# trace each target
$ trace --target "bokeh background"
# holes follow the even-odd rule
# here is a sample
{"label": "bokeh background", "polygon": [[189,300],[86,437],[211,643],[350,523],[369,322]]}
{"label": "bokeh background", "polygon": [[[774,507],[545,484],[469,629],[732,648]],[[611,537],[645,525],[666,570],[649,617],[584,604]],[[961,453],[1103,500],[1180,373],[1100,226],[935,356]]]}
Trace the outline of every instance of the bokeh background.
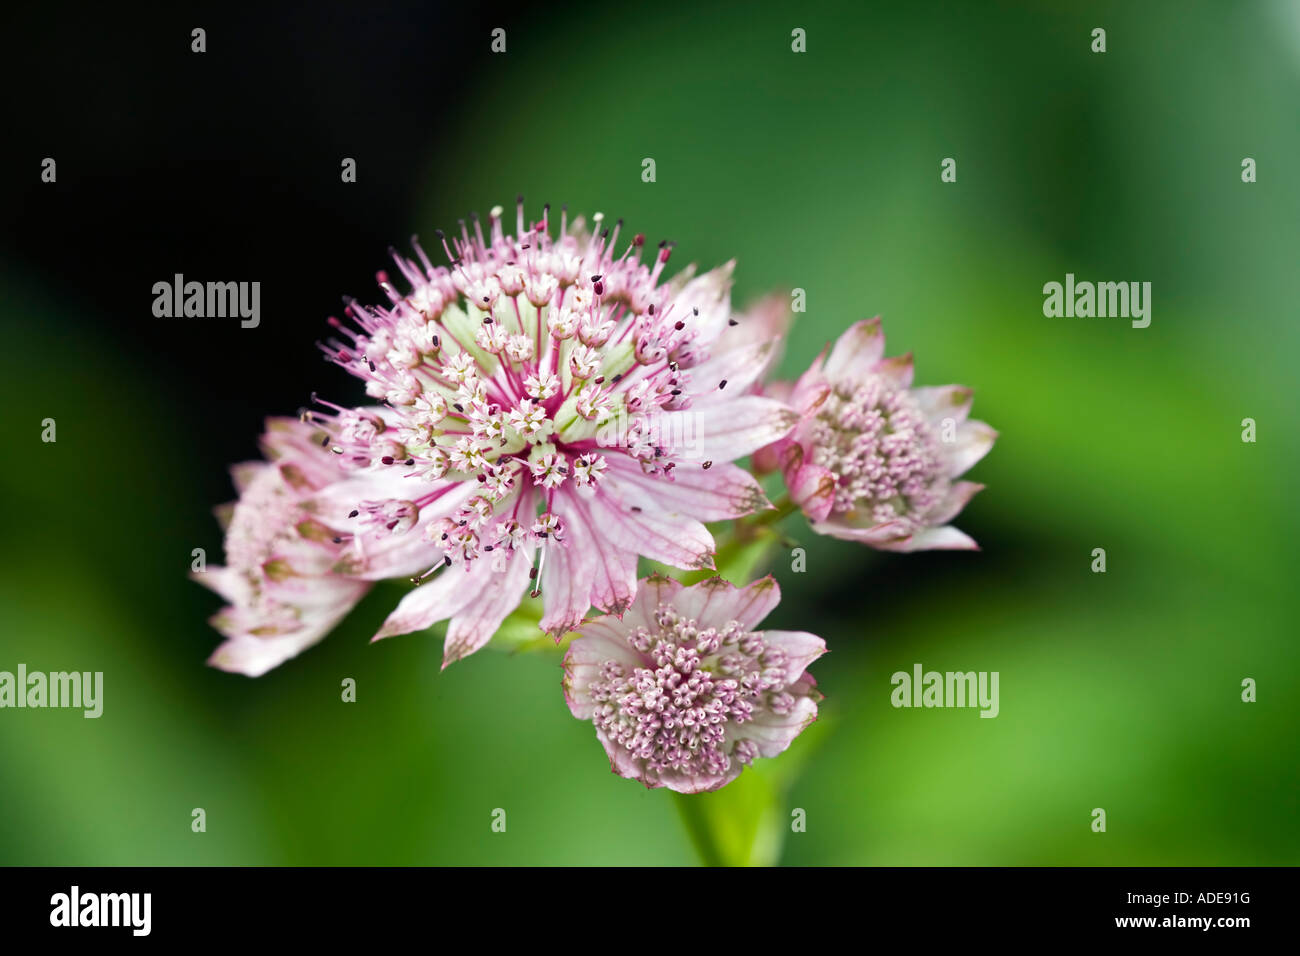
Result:
{"label": "bokeh background", "polygon": [[[343,293],[373,298],[386,247],[514,197],[624,217],[631,229],[678,242],[673,265],[738,260],[736,299],[799,286],[808,294],[781,371],[793,376],[851,320],[882,313],[891,353],[915,351],[919,383],[974,385],[976,410],[1002,437],[972,476],[988,485],[958,522],[984,545],[980,554],[880,555],[785,526],[807,553],[807,573],[774,566],[786,596],[773,621],[822,633],[834,652],[817,665],[825,716],[788,757],[779,811],[806,810],[807,832],[787,835],[778,857],[785,864],[1295,864],[1300,857],[1295,489],[1300,201],[1300,8],[1294,3],[789,4],[754,0],[731,4],[358,4],[352,11],[305,3],[244,14],[216,4],[183,11],[49,6],[8,12],[0,305],[6,347],[1,352],[0,669],[103,670],[106,712],[0,710],[0,864],[689,864],[697,859],[671,796],[613,777],[591,729],[568,716],[554,654],[484,651],[440,674],[437,634],[366,643],[401,588],[380,588],[322,645],[257,681],[205,669],[218,599],[186,579],[193,547],[220,561],[221,537],[210,508],[232,497],[226,465],[255,456],[261,418],[296,412],[314,389],[343,400],[360,393],[312,347]],[[153,319],[151,285],[172,275],[262,281],[263,324]],[[889,674],[918,662],[938,670],[999,670],[1002,714],[891,708]],[[1069,272],[1082,279],[1151,281],[1154,321],[1044,318],[1041,287]],[[358,159],[359,182],[339,183],[343,156]],[[57,184],[38,182],[42,157],[57,158]],[[208,29],[208,53],[188,52],[194,26]],[[489,53],[489,31],[507,29],[507,54]],[[1107,29],[1107,53],[1090,53],[1090,30]],[[940,183],[942,158],[957,159],[958,182]],[[340,703],[342,678],[358,681],[358,702]],[[1258,183],[1240,181],[1242,158],[1258,161]],[[40,442],[43,418],[57,419],[57,444]],[[193,807],[207,810],[207,833],[190,832]],[[791,53],[792,28],[807,30],[807,53]],[[1092,808],[1107,810],[1107,833],[1090,831]],[[507,833],[490,831],[492,809],[507,809]],[[1107,549],[1107,573],[1089,571],[1095,547]],[[657,183],[641,182],[642,158],[657,160]],[[1240,701],[1244,677],[1258,681],[1258,702]],[[1258,442],[1241,442],[1242,418],[1258,422]]]}

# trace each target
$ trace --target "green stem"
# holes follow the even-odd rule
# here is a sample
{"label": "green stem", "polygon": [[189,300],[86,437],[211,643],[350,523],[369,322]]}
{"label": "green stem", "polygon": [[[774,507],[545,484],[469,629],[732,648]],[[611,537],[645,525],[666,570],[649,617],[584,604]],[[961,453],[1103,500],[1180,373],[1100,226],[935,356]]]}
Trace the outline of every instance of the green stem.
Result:
{"label": "green stem", "polygon": [[712,825],[703,803],[697,795],[683,794],[674,792],[673,797],[688,835],[703,865],[713,867],[725,865],[722,852],[716,840]]}
{"label": "green stem", "polygon": [[754,527],[767,527],[778,523],[798,509],[798,507],[787,494],[783,496],[774,503],[773,509],[762,512],[754,516],[750,524]]}
{"label": "green stem", "polygon": [[[738,583],[745,583],[755,568],[767,562],[784,539],[773,527],[798,508],[787,496],[779,500],[773,508],[747,518],[735,519],[725,537],[719,534],[719,544],[715,558],[715,567],[718,573]],[[683,583],[692,584],[712,575],[708,571],[691,573],[682,577]]]}

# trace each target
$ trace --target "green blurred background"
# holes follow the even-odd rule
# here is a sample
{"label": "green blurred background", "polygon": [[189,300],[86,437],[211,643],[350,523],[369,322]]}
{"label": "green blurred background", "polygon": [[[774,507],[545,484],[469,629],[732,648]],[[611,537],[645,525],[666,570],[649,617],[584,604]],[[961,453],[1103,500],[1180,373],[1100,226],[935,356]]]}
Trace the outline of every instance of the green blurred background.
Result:
{"label": "green blurred background", "polygon": [[[807,551],[807,574],[774,564],[785,598],[771,622],[823,634],[833,652],[816,665],[825,719],[795,747],[779,814],[806,810],[807,832],[786,834],[779,860],[789,864],[1295,864],[1300,858],[1296,620],[1296,314],[1300,217],[1300,10],[1295,3],[844,5],[752,3],[722,5],[608,4],[513,12],[404,31],[398,9],[393,42],[430,47],[424,65],[393,69],[384,95],[403,104],[405,127],[368,125],[365,98],[339,99],[319,127],[366,144],[333,148],[319,181],[262,162],[226,168],[227,190],[298,191],[322,211],[319,231],[247,225],[264,242],[308,248],[289,273],[269,252],[229,278],[265,278],[264,330],[215,329],[189,339],[149,315],[149,283],[185,269],[215,277],[207,261],[122,262],[122,286],[78,283],[79,260],[115,255],[113,229],[70,230],[58,272],[10,236],[0,268],[0,301],[9,345],[0,356],[4,573],[0,577],[0,668],[103,670],[105,716],[88,721],[75,711],[0,710],[0,864],[688,864],[696,859],[671,796],[613,777],[592,730],[567,714],[556,654],[485,651],[439,674],[440,638],[423,634],[366,644],[402,588],[378,588],[325,643],[257,681],[205,669],[217,599],[185,579],[195,546],[219,563],[221,536],[209,509],[230,496],[224,464],[254,455],[259,416],[292,413],[316,386],[336,400],[360,397],[350,380],[314,357],[311,344],[343,292],[368,298],[386,246],[525,193],[534,215],[542,202],[626,219],[629,229],[678,242],[672,266],[738,259],[736,301],[799,286],[808,296],[780,370],[794,376],[852,320],[882,313],[891,354],[915,352],[918,384],[971,384],[976,410],[1002,437],[971,477],[988,484],[956,523],[983,544],[980,554],[883,555],[814,536],[795,518],[785,528]],[[1081,279],[1151,281],[1154,320],[1142,331],[1119,319],[1045,319],[1041,287],[1069,272]],[[1001,672],[1001,715],[890,707],[890,673],[925,668]],[[364,197],[335,199],[338,151],[370,169],[407,161],[402,210],[366,218]],[[351,20],[301,9],[302,32],[284,31],[285,74],[306,70],[294,45],[316,29],[347,34]],[[205,225],[141,204],[129,235],[152,230],[180,243]],[[349,241],[366,252],[343,272],[311,264],[309,247]],[[423,69],[445,95],[414,103],[407,72]],[[507,28],[508,54],[488,53],[489,27]],[[184,169],[184,150],[160,150],[156,168]],[[57,444],[39,442],[44,417],[58,420]],[[940,183],[942,158],[957,159],[957,183]],[[1242,158],[1258,161],[1258,183],[1240,181]],[[339,702],[344,677],[357,679],[357,703]],[[807,53],[790,52],[792,28],[807,30]],[[190,832],[193,807],[207,810],[207,833]],[[1096,26],[1107,29],[1107,53],[1089,52]],[[1258,702],[1240,701],[1244,677],[1258,681]],[[1091,832],[1092,808],[1107,810],[1107,833]],[[1089,571],[1096,547],[1107,549],[1107,573]],[[641,182],[642,158],[656,159],[657,182]],[[1258,422],[1258,442],[1241,442],[1244,417]],[[493,809],[507,810],[507,832],[491,832]],[[382,54],[348,68],[386,72]],[[396,187],[371,175],[368,198]]]}

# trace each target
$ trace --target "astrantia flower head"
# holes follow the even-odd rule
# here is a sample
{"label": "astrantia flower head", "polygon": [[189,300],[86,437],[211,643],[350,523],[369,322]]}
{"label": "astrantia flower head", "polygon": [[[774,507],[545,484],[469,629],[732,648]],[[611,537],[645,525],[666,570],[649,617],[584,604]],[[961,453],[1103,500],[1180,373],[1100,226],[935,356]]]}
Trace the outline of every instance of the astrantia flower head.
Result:
{"label": "astrantia flower head", "polygon": [[211,622],[227,639],[213,654],[208,662],[221,669],[258,676],[323,638],[366,592],[367,583],[339,575],[334,569],[345,547],[338,531],[322,522],[310,500],[320,490],[344,476],[339,459],[317,443],[318,430],[294,419],[269,419],[261,444],[268,461],[244,463],[232,469],[240,500],[220,511],[226,523],[226,566],[197,571],[191,576],[230,602]]}
{"label": "astrantia flower head", "polygon": [[383,271],[377,277],[389,304],[372,308],[349,299],[346,322],[330,320],[340,337],[324,344],[327,357],[363,380],[374,407],[349,408],[324,402],[307,416],[349,475],[314,499],[323,520],[346,529],[348,545],[335,570],[358,580],[411,575],[421,585],[402,600],[376,637],[411,632],[450,618],[444,660],[452,661],[481,647],[527,592],[543,596],[542,628],[558,636],[578,625],[591,607],[620,614],[635,595],[638,555],[681,568],[711,568],[714,543],[703,522],[733,518],[768,505],[755,479],[731,462],[785,435],[798,418],[783,402],[752,393],[778,344],[781,323],[769,305],[752,324],[732,315],[729,300],[732,264],[695,278],[691,271],[661,282],[672,246],[664,243],[647,258],[640,234],[618,246],[621,223],[607,230],[597,215],[595,234],[561,216],[556,236],[547,210],[538,222],[527,224],[520,201],[513,235],[506,233],[500,208],[450,240],[439,234],[450,265],[436,267],[416,244],[416,261],[393,253],[405,292]]}
{"label": "astrantia flower head", "polygon": [[659,575],[641,581],[636,599],[622,619],[606,616],[585,623],[566,654],[564,686],[571,713],[577,718],[591,721],[616,773],[654,788],[667,787],[682,794],[713,790],[733,781],[753,758],[779,755],[817,715],[818,692],[807,667],[826,650],[823,640],[809,633],[755,629],[780,600],[779,588],[771,576],[739,589],[716,576],[689,588]]}
{"label": "astrantia flower head", "polygon": [[817,532],[870,545],[881,550],[976,549],[971,538],[948,523],[983,485],[955,480],[987,453],[998,434],[985,423],[968,419],[973,393],[963,386],[912,388],[913,369],[911,355],[884,359],[884,336],[878,318],[856,323],[841,336],[827,355],[819,356],[793,387],[789,401],[801,414],[801,422],[789,437],[764,450],[760,458],[781,468],[792,499],[799,504]]}

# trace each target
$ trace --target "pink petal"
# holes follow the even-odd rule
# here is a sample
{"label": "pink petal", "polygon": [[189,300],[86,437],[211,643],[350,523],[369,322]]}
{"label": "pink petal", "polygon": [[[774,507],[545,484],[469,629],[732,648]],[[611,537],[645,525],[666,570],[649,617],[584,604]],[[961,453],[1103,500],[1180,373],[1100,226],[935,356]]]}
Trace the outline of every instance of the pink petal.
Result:
{"label": "pink petal", "polygon": [[758,745],[760,755],[764,757],[774,757],[785,751],[793,740],[817,718],[817,704],[809,697],[798,697],[789,714],[782,716],[765,709],[756,711],[753,720],[735,727],[734,732],[735,739],[749,739]]}
{"label": "pink petal", "polygon": [[988,453],[998,436],[998,432],[982,421],[971,420],[964,422],[957,427],[955,444],[950,448],[948,473],[951,478],[961,475]]}
{"label": "pink petal", "polygon": [[817,370],[809,369],[795,382],[787,403],[806,419],[814,414],[832,393],[832,386]]}
{"label": "pink petal", "polygon": [[883,549],[903,552],[912,552],[924,550],[979,550],[977,543],[970,537],[953,526],[948,525],[936,528],[927,528],[915,534],[909,539]]}
{"label": "pink petal", "polygon": [[781,402],[760,396],[747,395],[725,402],[661,413],[661,433],[674,436],[689,436],[678,449],[699,461],[731,462],[785,436],[798,421],[797,413]]}
{"label": "pink petal", "polygon": [[730,292],[735,264],[735,259],[688,282],[674,298],[672,316],[687,323],[687,327],[695,331],[697,347],[708,348],[728,327],[728,321],[731,315]]}
{"label": "pink petal", "polygon": [[[229,636],[208,658],[207,664],[224,671],[258,677],[322,640],[355,605],[370,587],[366,583],[336,581],[333,585],[335,600],[331,606],[301,612],[301,627],[285,634],[257,635],[247,633],[247,628],[257,623],[249,617],[257,613],[251,608],[230,608],[215,617],[212,623]],[[233,634],[222,622],[223,613],[235,617],[244,629],[243,633]]]}
{"label": "pink petal", "polygon": [[[451,515],[478,491],[474,482],[445,482],[437,500],[421,508],[417,524],[405,533],[377,539],[360,537],[340,559],[336,567],[338,573],[366,580],[410,577],[428,570],[442,559],[442,550],[425,537],[425,529],[440,517]],[[414,480],[391,476],[373,485],[358,479],[332,485],[313,499],[318,505],[323,520],[331,526],[346,529],[353,524],[347,515],[361,500],[416,496],[421,490]],[[436,487],[425,484],[424,494],[428,494]]]}
{"label": "pink petal", "polygon": [[[554,510],[566,522],[571,547],[589,551],[594,557],[593,574],[589,581],[589,603],[606,613],[621,614],[631,602],[636,592],[637,554],[617,547],[602,534],[598,524],[592,516],[585,500],[579,494],[561,494],[556,496]],[[611,461],[618,461],[625,456],[610,456]]]}
{"label": "pink petal", "polygon": [[517,549],[507,560],[506,568],[498,571],[494,569],[492,560],[485,556],[474,561],[488,568],[488,575],[479,574],[474,584],[477,593],[468,605],[450,620],[444,644],[443,668],[477,650],[487,643],[505,619],[521,602],[531,566],[531,555],[526,555],[522,549]]}
{"label": "pink petal", "polygon": [[806,411],[799,399],[801,395],[805,395],[811,391],[829,384],[829,379],[825,372],[825,365],[831,345],[827,345],[814,359],[807,369],[794,382],[793,391],[789,399],[790,404],[801,411]]}
{"label": "pink petal", "polygon": [[265,462],[259,461],[250,461],[232,465],[229,470],[232,478],[232,482],[237,492],[242,495],[253,483],[260,474],[272,467]]}
{"label": "pink petal", "polygon": [[328,627],[284,636],[263,638],[249,637],[230,638],[216,648],[206,661],[208,665],[229,673],[236,673],[251,677],[259,677],[323,639]]}
{"label": "pink petal", "polygon": [[599,677],[601,666],[608,660],[618,661],[629,669],[644,666],[645,662],[625,641],[623,627],[616,619],[599,618],[583,624],[581,635],[572,642],[565,656],[563,666],[565,674],[563,685],[568,705],[572,714],[579,719],[590,719],[594,712],[594,705],[589,692],[592,681]]}
{"label": "pink petal", "polygon": [[652,574],[640,582],[637,594],[631,606],[624,616],[622,622],[625,628],[645,627],[653,629],[657,627],[654,617],[655,611],[660,604],[670,603],[683,586],[680,582],[659,574]]}
{"label": "pink petal", "polygon": [[265,430],[260,442],[265,457],[274,464],[287,464],[292,483],[303,482],[303,489],[316,489],[338,480],[342,475],[342,471],[334,456],[323,451],[319,444],[320,429],[295,418],[273,417],[266,419]]}
{"label": "pink petal", "polygon": [[793,474],[787,473],[786,482],[792,500],[798,504],[809,520],[816,522],[825,520],[830,513],[834,504],[837,476],[830,470],[814,464],[805,464],[794,469]]}
{"label": "pink petal", "polygon": [[946,386],[920,387],[911,390],[911,395],[928,419],[936,424],[947,418],[952,418],[957,424],[966,420],[972,404],[973,390],[965,386],[955,385]]}
{"label": "pink petal", "polygon": [[786,684],[794,684],[813,661],[827,652],[825,641],[812,633],[776,630],[764,630],[763,635],[764,640],[783,649],[788,656],[789,663],[786,679]]}
{"label": "pink petal", "polygon": [[754,343],[771,342],[773,347],[766,357],[764,365],[757,373],[761,378],[779,360],[787,334],[793,319],[790,296],[782,293],[772,293],[752,304],[741,314],[734,315],[735,325],[728,324],[714,345],[713,352],[716,356]]}
{"label": "pink petal", "polygon": [[721,577],[713,577],[678,592],[672,600],[673,606],[686,617],[694,619],[703,626],[722,626],[733,620],[752,631],[780,602],[780,589],[774,577],[769,575],[739,589]]}
{"label": "pink petal", "polygon": [[558,641],[565,633],[577,629],[591,607],[591,584],[596,571],[596,558],[588,549],[581,547],[576,540],[569,540],[566,544],[548,543],[544,548],[545,555],[541,579],[544,613],[540,623],[540,628]]}
{"label": "pink petal", "polygon": [[827,379],[834,381],[862,381],[884,354],[885,339],[881,326],[881,318],[877,317],[857,322],[844,332],[835,343],[822,371]]}
{"label": "pink petal", "polygon": [[642,780],[648,788],[654,786],[643,779],[644,769],[641,761],[634,757],[624,748],[612,745],[603,730],[597,728],[597,736],[610,761],[612,773],[624,778]]}
{"label": "pink petal", "polygon": [[210,566],[205,571],[189,573],[190,579],[210,589],[231,604],[240,605],[248,603],[253,597],[251,586],[246,576],[230,568],[218,566]]}
{"label": "pink petal", "polygon": [[466,607],[476,597],[476,587],[481,577],[481,571],[476,574],[476,569],[482,562],[477,560],[467,565],[459,565],[445,568],[437,573],[433,578],[415,587],[405,595],[371,641],[425,629],[442,620],[448,619]]}
{"label": "pink petal", "polygon": [[714,463],[707,471],[697,462],[684,462],[674,469],[672,482],[646,475],[636,461],[624,455],[611,455],[607,459],[611,473],[617,473],[619,482],[635,486],[664,510],[687,514],[704,522],[724,520],[746,515],[771,506],[759,484],[747,471],[732,464]]}
{"label": "pink petal", "polygon": [[[709,360],[689,370],[689,385],[687,390],[694,400],[693,407],[698,408],[703,404],[731,401],[733,397],[750,391],[769,366],[778,344],[775,339],[746,345],[716,355]],[[725,381],[725,387],[719,387]]]}
{"label": "pink petal", "polygon": [[943,502],[929,513],[926,517],[928,522],[935,525],[942,525],[956,517],[975,494],[984,489],[984,485],[972,482],[964,481],[953,484]]}
{"label": "pink petal", "polygon": [[766,475],[781,468],[781,456],[788,439],[781,439],[774,443],[765,446],[755,451],[751,457],[751,465],[756,475]]}
{"label": "pink petal", "polygon": [[783,380],[764,382],[760,394],[778,400],[785,404],[795,407],[792,400],[795,386],[795,382]]}
{"label": "pink petal", "polygon": [[869,545],[881,549],[887,549],[889,545],[905,541],[910,535],[909,527],[905,522],[897,520],[866,527],[855,526],[837,516],[829,520],[812,524],[812,530],[816,533]]}
{"label": "pink petal", "polygon": [[743,770],[743,765],[737,760],[732,758],[726,771],[716,774],[693,775],[678,771],[664,770],[659,772],[655,780],[646,784],[652,788],[665,787],[681,794],[694,794],[717,790],[735,780]]}
{"label": "pink petal", "polygon": [[713,567],[714,540],[703,524],[693,518],[657,510],[651,501],[630,485],[621,482],[611,474],[607,474],[598,493],[590,501],[589,512],[594,523],[614,546],[679,568],[692,569]]}
{"label": "pink petal", "polygon": [[914,377],[914,363],[912,354],[907,354],[884,359],[876,363],[871,370],[875,374],[897,388],[902,389],[910,388]]}

